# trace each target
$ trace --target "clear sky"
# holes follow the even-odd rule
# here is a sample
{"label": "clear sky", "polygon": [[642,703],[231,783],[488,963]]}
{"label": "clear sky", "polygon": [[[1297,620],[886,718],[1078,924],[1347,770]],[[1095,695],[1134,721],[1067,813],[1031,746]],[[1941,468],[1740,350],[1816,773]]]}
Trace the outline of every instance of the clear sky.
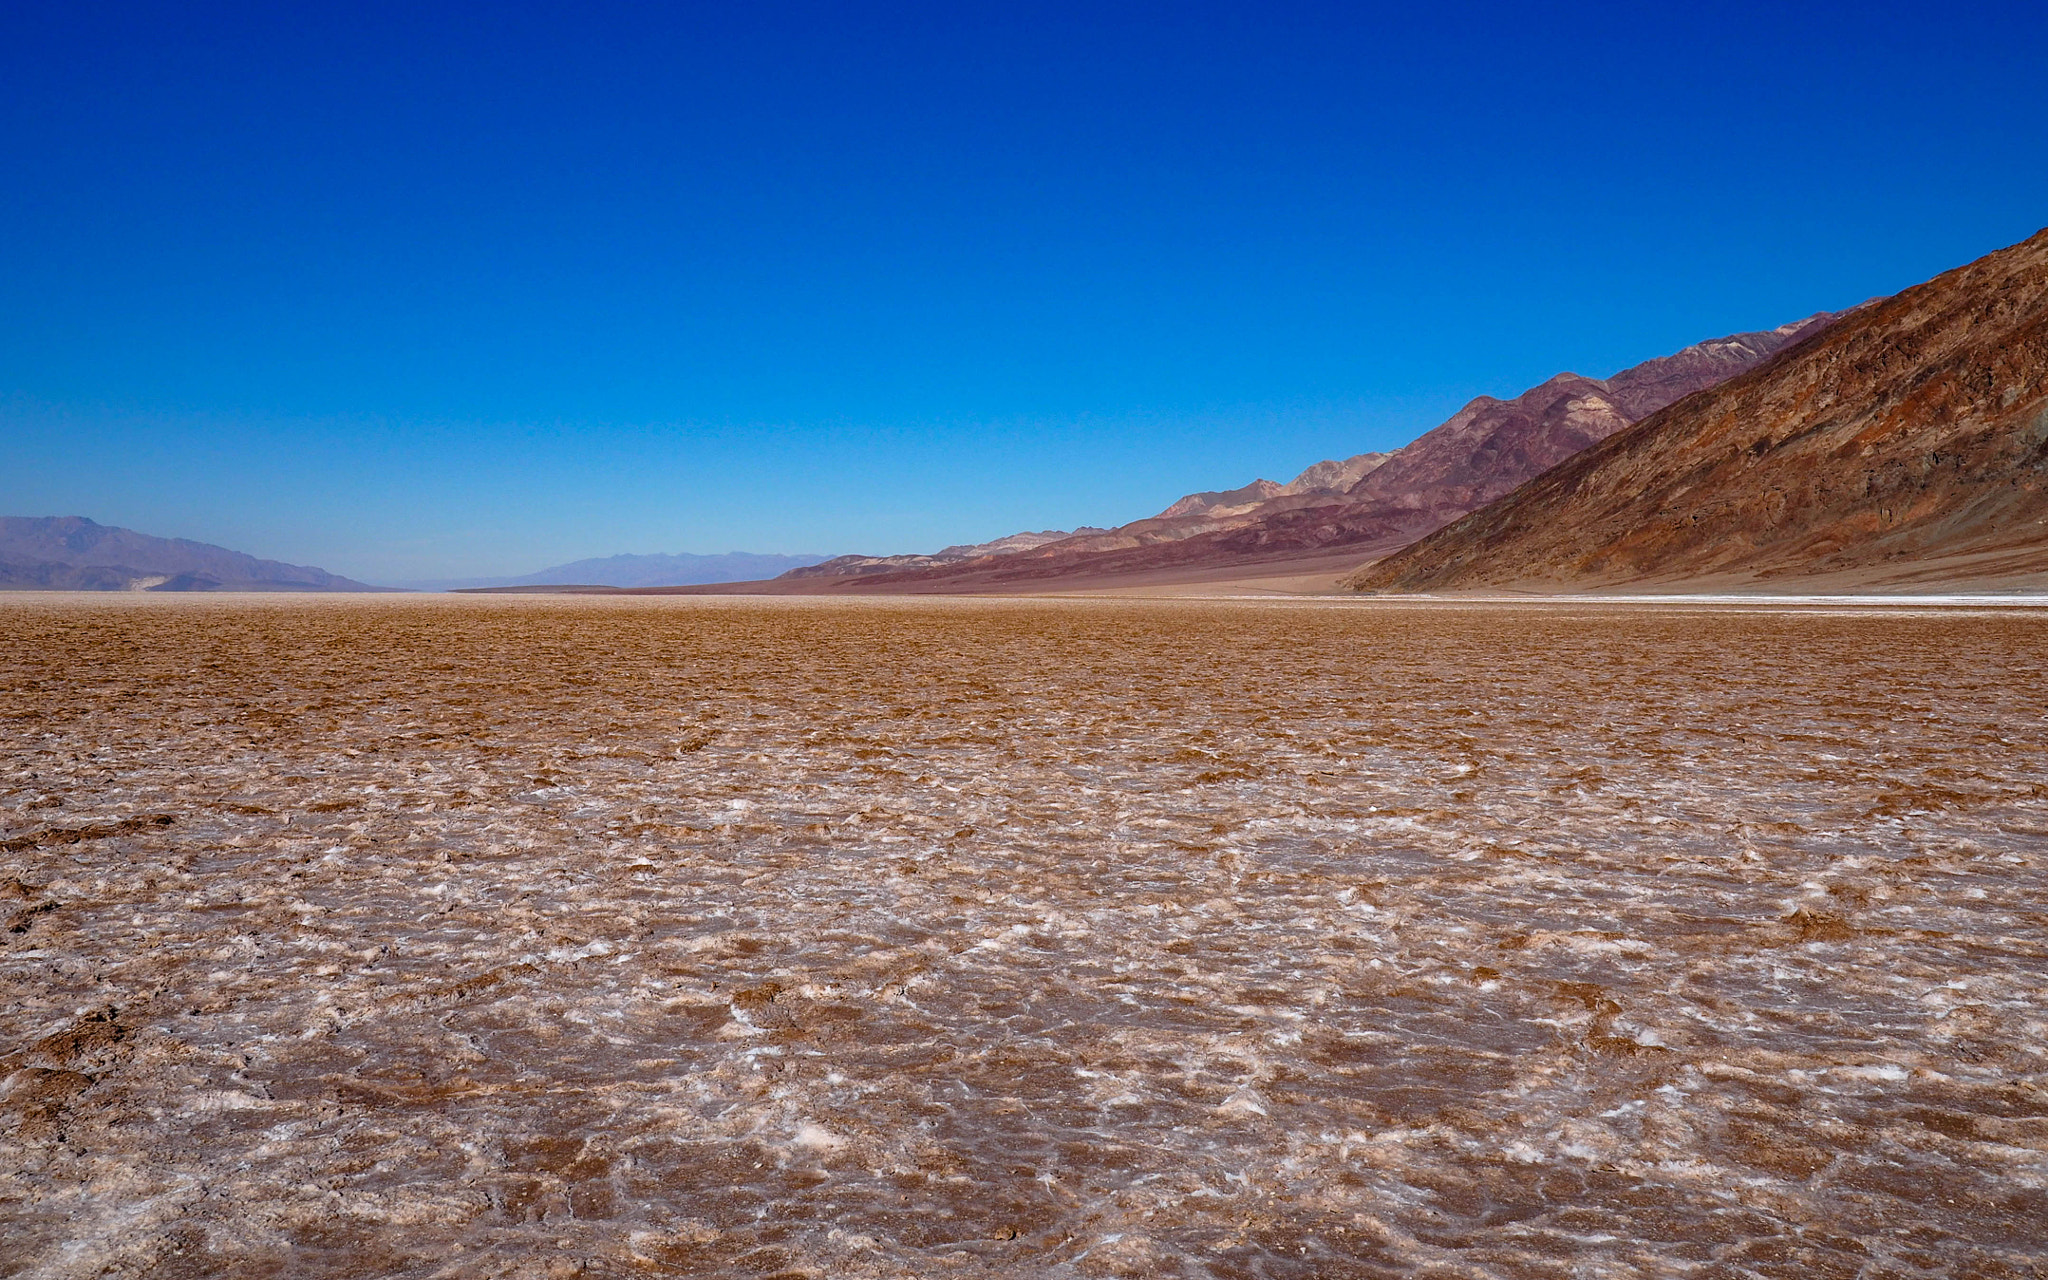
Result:
{"label": "clear sky", "polygon": [[1562,368],[1598,376],[1708,336],[1772,325],[1906,286],[2048,225],[2048,7],[2041,4],[1114,4],[98,4],[0,6],[0,514],[75,514],[381,580],[519,572],[583,556],[652,551],[892,552],[1150,514],[1183,492],[1288,476],[1314,460],[1404,443],[1476,394],[1512,395]]}

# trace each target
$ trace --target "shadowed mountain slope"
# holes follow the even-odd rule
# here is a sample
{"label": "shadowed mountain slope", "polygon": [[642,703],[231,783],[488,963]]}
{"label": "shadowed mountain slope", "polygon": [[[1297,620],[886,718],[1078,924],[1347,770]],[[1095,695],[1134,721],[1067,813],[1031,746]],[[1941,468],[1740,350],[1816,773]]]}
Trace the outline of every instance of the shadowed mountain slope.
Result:
{"label": "shadowed mountain slope", "polygon": [[1871,585],[1911,583],[1939,561],[1966,564],[1975,580],[2022,579],[2048,571],[2048,230],[1864,309],[1750,371],[1669,407],[1349,580],[1359,590],[1432,590],[1507,585],[1571,587],[1710,579],[1727,583],[1857,573]]}
{"label": "shadowed mountain slope", "polygon": [[76,517],[0,517],[0,589],[16,590],[163,591],[370,591],[383,590],[317,568],[261,559],[224,548],[183,539],[164,539]]}

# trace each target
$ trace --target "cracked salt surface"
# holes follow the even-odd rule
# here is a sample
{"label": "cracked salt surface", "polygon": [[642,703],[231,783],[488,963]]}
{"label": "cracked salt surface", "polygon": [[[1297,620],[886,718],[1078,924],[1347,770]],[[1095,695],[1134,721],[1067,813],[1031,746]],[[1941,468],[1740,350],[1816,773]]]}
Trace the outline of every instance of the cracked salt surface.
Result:
{"label": "cracked salt surface", "polygon": [[0,597],[0,1274],[31,1277],[715,1275],[920,1276],[2024,1276],[2048,1272],[2048,920],[2040,898],[2048,834],[2048,617],[2020,610],[1768,611],[1683,603],[1527,607],[1441,603],[164,598]]}

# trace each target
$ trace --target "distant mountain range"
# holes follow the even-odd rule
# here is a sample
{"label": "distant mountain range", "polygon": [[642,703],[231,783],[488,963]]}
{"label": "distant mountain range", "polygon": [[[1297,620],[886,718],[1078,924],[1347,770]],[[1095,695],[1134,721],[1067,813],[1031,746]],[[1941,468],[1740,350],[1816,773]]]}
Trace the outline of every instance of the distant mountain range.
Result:
{"label": "distant mountain range", "polygon": [[[1102,530],[1085,529],[1074,531],[1019,532],[987,543],[950,546],[931,554],[869,555],[854,554],[816,560],[807,566],[794,569],[780,576],[786,579],[829,578],[868,576],[908,569],[940,567],[988,556],[1008,554],[1071,538],[1080,534],[1102,532]],[[720,581],[738,581],[742,579],[724,579]]]}
{"label": "distant mountain range", "polygon": [[458,579],[370,585],[316,568],[256,558],[237,551],[183,539],[161,538],[76,517],[0,517],[0,590],[158,591],[315,591],[326,592],[465,589],[583,584],[633,588],[759,580],[826,560],[824,555],[774,555],[737,552],[715,555],[626,554],[577,561],[515,577]]}
{"label": "distant mountain range", "polygon": [[624,554],[574,561],[519,576],[409,581],[397,584],[406,588],[431,591],[492,589],[580,584],[628,588],[725,583],[768,578],[829,559],[824,555],[781,555],[731,552],[711,555],[677,554]]}
{"label": "distant mountain range", "polygon": [[1791,579],[1827,581],[1846,589],[2005,583],[2048,587],[2048,230],[1864,309],[1758,367],[1651,416],[1349,580],[1356,589],[1417,591],[1512,586],[1540,589],[1683,583],[1747,586]]}
{"label": "distant mountain range", "polygon": [[74,517],[0,517],[0,590],[58,590],[175,592],[208,591],[240,592],[263,591],[336,592],[382,590],[317,568],[258,558],[216,546],[183,539],[161,538]]}
{"label": "distant mountain range", "polygon": [[[2004,584],[2048,588],[2048,230],[1896,296],[1762,331],[1709,340],[1600,379],[1564,372],[1509,400],[1481,396],[1402,449],[1318,462],[1284,485],[1268,480],[1185,495],[1154,516],[1117,527],[1035,531],[919,555],[623,555],[572,562],[524,576],[406,584],[427,589],[794,593],[1038,591],[1280,579],[1374,591],[1595,588],[1630,584],[1744,586],[1807,580],[1842,589]],[[339,576],[180,539],[156,538],[77,517],[0,517],[0,589],[203,591],[354,591],[377,589]]]}
{"label": "distant mountain range", "polygon": [[1284,485],[1260,478],[1238,489],[1185,494],[1156,516],[1113,529],[1084,527],[1069,531],[1022,532],[981,544],[953,546],[929,555],[845,555],[781,575],[783,580],[828,585],[828,579],[859,579],[869,582],[904,580],[893,575],[921,571],[935,579],[995,557],[1007,564],[1024,564],[1020,557],[1048,551],[1057,557],[1179,540],[1232,526],[1259,511],[1274,508],[1277,499],[1339,495],[1394,455],[1387,453],[1365,453],[1347,459],[1318,462]]}
{"label": "distant mountain range", "polygon": [[1285,486],[1261,479],[1237,488],[1189,494],[1150,519],[1002,552],[840,578],[791,575],[747,590],[953,592],[1130,588],[1208,582],[1290,581],[1311,590],[1324,583],[1374,591],[1771,588],[1831,591],[2048,589],[2048,230],[1897,295],[1770,330],[1707,341],[1599,380],[1565,372],[1508,401],[1483,396],[1401,450],[1317,464]]}
{"label": "distant mountain range", "polygon": [[1836,321],[1837,315],[1824,313],[1785,326],[1703,342],[1601,379],[1562,373],[1511,400],[1477,397],[1446,422],[1399,450],[1317,463],[1285,485],[1261,478],[1236,489],[1188,494],[1152,517],[1108,530],[1079,530],[1066,537],[1036,533],[936,557],[845,557],[784,575],[778,582],[793,590],[938,591],[1030,588],[1030,583],[1109,582],[1147,575],[1265,566],[1350,554],[1352,564],[1397,549],[1470,512],[1674,401],[1735,376]]}

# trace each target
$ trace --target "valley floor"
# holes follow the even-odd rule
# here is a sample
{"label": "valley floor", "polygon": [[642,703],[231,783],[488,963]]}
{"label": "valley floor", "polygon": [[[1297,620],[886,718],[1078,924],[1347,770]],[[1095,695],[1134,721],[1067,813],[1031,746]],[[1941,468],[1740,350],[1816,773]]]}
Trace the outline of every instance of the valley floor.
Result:
{"label": "valley floor", "polygon": [[2048,781],[2048,609],[1973,604],[1908,608],[1710,602],[0,596],[0,1241],[0,1275],[170,1276],[1783,1277],[2040,1276],[2048,1243]]}

